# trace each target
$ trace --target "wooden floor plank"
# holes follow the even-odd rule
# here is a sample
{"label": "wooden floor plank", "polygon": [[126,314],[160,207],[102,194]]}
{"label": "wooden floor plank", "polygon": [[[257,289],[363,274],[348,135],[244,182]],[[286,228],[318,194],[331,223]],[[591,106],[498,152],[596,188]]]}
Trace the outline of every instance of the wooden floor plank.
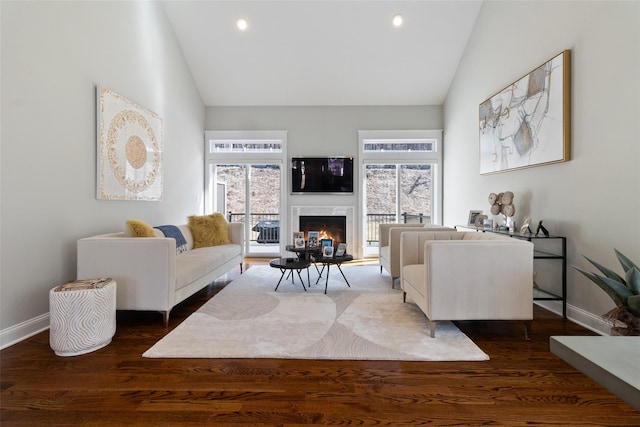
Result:
{"label": "wooden floor plank", "polygon": [[[41,333],[0,352],[0,422],[1,426],[189,426],[193,425],[238,426],[290,426],[343,424],[408,426],[429,425],[497,425],[640,426],[640,412],[549,352],[549,337],[553,335],[594,335],[589,331],[535,305],[531,341],[525,340],[522,324],[518,322],[455,322],[490,357],[490,361],[476,362],[333,361],[258,359],[145,359],[140,355],[239,275],[239,270],[224,277],[173,309],[169,328],[165,328],[159,313],[118,312],[116,336],[111,344],[95,352],[75,357],[57,357],[50,348],[48,331]],[[263,264],[264,260],[252,259],[247,264]]]}

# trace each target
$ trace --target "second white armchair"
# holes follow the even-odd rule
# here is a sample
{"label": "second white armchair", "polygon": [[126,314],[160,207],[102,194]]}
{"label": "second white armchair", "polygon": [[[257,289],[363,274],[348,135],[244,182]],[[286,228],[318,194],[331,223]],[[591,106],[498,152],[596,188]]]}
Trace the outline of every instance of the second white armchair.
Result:
{"label": "second white armchair", "polygon": [[379,225],[379,255],[380,271],[382,274],[383,267],[391,276],[391,284],[393,289],[396,279],[400,278],[400,238],[402,233],[406,231],[455,231],[455,229],[433,224],[418,224],[396,223],[385,223]]}
{"label": "second white armchair", "polygon": [[525,336],[528,337],[528,322],[533,319],[533,244],[527,241],[488,233],[470,232],[447,232],[411,231],[402,233],[400,246],[401,282],[405,300],[413,301],[425,314],[429,321],[431,336],[435,337],[436,322],[455,320],[525,320]]}

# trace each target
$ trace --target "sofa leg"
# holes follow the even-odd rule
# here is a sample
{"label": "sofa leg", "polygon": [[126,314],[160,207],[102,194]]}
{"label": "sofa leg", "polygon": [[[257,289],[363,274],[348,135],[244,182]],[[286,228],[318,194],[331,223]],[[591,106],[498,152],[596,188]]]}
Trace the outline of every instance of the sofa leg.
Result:
{"label": "sofa leg", "polygon": [[407,296],[406,292],[403,292],[403,303],[406,303],[406,294]]}
{"label": "sofa leg", "polygon": [[382,274],[382,273],[383,268],[381,264],[380,266],[380,274]]}
{"label": "sofa leg", "polygon": [[242,275],[243,271],[243,264],[241,261],[240,266],[240,272]]}
{"label": "sofa leg", "polygon": [[526,321],[524,322],[525,330],[525,340],[530,340],[530,333],[531,321]]}
{"label": "sofa leg", "polygon": [[164,311],[160,312],[163,316],[164,328],[168,327],[169,323],[169,319],[170,311]]}
{"label": "sofa leg", "polygon": [[435,338],[436,322],[429,320],[430,330],[430,332],[431,338]]}

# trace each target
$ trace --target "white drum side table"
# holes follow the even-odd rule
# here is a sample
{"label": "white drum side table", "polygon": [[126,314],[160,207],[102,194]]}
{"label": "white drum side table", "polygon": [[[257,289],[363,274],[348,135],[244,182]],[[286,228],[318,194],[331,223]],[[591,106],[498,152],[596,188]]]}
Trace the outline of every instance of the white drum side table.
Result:
{"label": "white drum side table", "polygon": [[111,279],[91,279],[65,283],[50,290],[50,346],[58,356],[73,356],[88,353],[99,349],[109,344],[114,336],[116,328],[116,282]]}

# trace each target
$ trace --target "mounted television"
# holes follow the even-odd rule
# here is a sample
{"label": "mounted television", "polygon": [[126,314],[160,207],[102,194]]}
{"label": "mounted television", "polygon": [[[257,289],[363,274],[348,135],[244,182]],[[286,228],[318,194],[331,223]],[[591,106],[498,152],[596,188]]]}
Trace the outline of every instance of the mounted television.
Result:
{"label": "mounted television", "polygon": [[292,181],[291,194],[353,194],[353,157],[292,157],[291,162],[291,177]]}

